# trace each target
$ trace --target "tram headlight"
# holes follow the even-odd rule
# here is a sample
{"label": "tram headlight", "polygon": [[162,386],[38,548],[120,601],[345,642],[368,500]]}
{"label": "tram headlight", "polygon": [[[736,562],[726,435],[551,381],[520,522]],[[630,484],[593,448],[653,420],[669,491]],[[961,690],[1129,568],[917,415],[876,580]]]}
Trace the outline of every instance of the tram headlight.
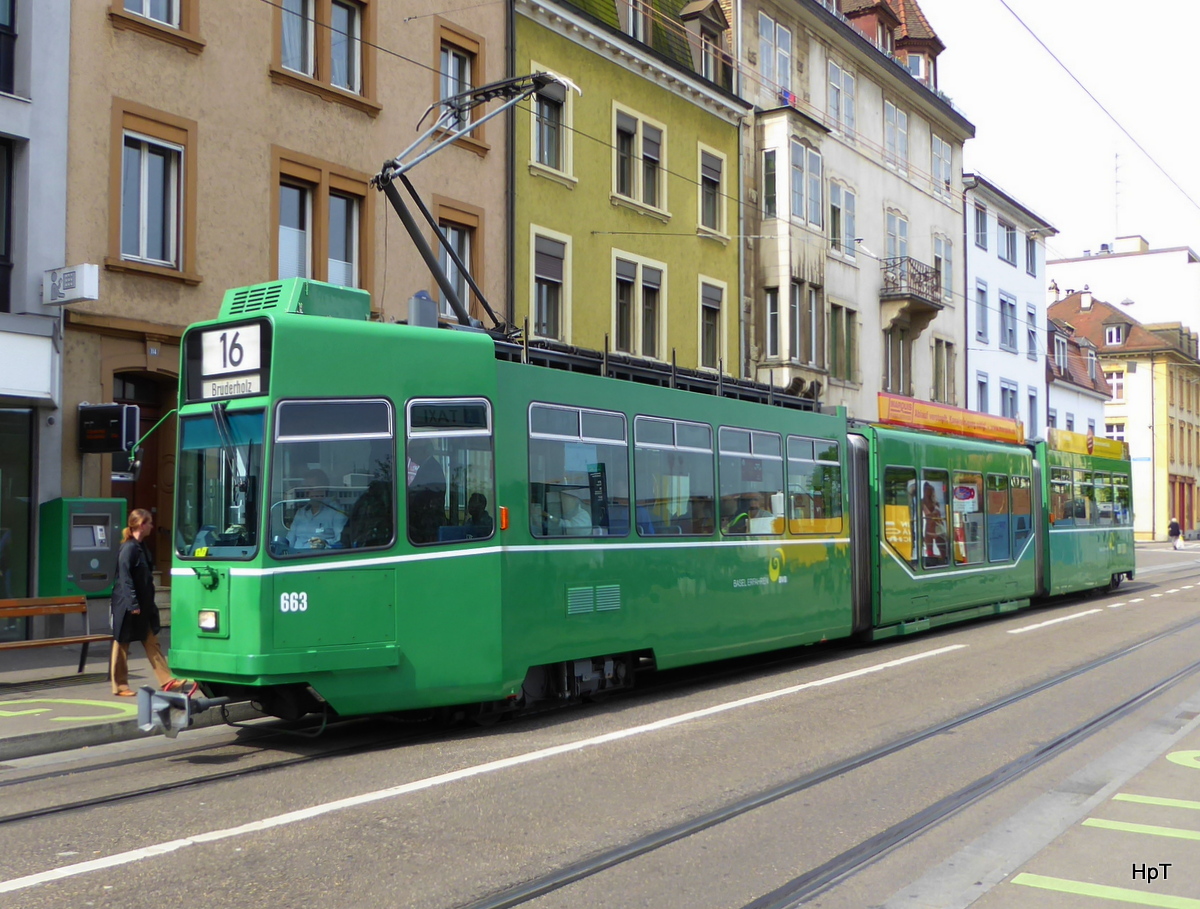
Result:
{"label": "tram headlight", "polygon": [[219,613],[215,610],[201,610],[198,615],[198,623],[200,630],[207,632],[217,632],[219,629]]}

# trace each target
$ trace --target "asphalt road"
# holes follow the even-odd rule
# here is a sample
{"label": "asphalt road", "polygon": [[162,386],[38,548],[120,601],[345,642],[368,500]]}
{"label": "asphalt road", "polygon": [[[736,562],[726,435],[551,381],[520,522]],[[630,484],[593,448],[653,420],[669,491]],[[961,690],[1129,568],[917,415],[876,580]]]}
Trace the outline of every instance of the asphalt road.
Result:
{"label": "asphalt road", "polygon": [[[166,792],[0,825],[0,907],[86,907],[443,907],[466,906],[785,784],[1172,629],[1176,632],[1008,707],[545,893],[525,905],[535,907],[632,906],[746,907],[808,873],[1200,659],[1200,604],[1200,565],[1189,553],[1139,552],[1139,578],[1111,596],[1077,600],[872,647],[812,647],[781,664],[745,665],[713,678],[677,677],[666,688],[484,729],[456,730]],[[1105,756],[1162,728],[1164,714],[1200,696],[1200,672],[1181,679],[1055,757],[867,861],[806,904],[827,907],[963,905],[945,871],[948,862]],[[306,756],[331,745],[348,747],[381,729],[357,724],[319,740],[262,741],[226,730],[207,730],[169,742],[159,739],[16,762],[0,772],[0,815]],[[988,906],[1085,905],[1017,894],[1000,882],[977,887],[970,898]],[[1037,831],[1014,839],[1026,845],[1071,821],[1041,817]],[[997,853],[994,868],[1015,858]]]}

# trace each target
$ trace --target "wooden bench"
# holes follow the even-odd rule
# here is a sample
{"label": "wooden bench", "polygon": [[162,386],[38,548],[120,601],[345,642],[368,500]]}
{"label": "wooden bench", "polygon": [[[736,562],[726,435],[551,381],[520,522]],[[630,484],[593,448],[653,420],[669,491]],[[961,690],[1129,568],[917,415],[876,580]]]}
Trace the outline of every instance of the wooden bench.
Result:
{"label": "wooden bench", "polygon": [[83,614],[84,620],[84,634],[10,642],[0,642],[0,650],[33,648],[49,646],[81,644],[82,649],[78,672],[83,672],[90,643],[112,642],[112,634],[91,634],[87,600],[84,596],[69,597],[25,598],[21,599],[0,599],[0,620],[55,615]]}

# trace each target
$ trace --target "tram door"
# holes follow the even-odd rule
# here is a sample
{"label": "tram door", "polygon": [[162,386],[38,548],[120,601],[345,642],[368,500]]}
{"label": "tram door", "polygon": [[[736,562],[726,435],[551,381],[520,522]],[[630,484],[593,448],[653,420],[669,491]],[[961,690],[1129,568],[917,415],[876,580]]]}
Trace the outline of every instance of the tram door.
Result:
{"label": "tram door", "polygon": [[[142,508],[150,511],[154,519],[155,531],[145,542],[154,559],[158,576],[156,583],[164,588],[170,586],[170,560],[172,551],[175,420],[168,420],[146,438],[141,451],[141,468],[136,477],[131,477],[129,459],[121,455],[113,455],[112,496],[126,499],[128,513],[134,508]],[[173,404],[176,391],[175,384],[144,373],[125,373],[114,376],[114,402],[136,404],[139,408],[139,438],[149,433]]]}

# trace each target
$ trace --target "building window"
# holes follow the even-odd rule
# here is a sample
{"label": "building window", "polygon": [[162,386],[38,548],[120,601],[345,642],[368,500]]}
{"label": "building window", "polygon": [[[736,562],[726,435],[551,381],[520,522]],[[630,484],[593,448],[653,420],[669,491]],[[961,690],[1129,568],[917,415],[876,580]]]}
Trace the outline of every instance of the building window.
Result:
{"label": "building window", "polygon": [[955,404],[955,378],[956,362],[955,347],[953,343],[939,338],[934,340],[934,382],[931,396],[933,401],[948,404]]}
{"label": "building window", "polygon": [[1088,375],[1090,379],[1095,380],[1096,376],[1096,364],[1097,360],[1095,351],[1088,348],[1086,358]]}
{"label": "building window", "polygon": [[[179,27],[179,17],[178,0],[125,0],[124,7],[127,12],[142,16],[175,28]],[[0,7],[13,7],[11,0],[0,3]],[[11,16],[8,24],[11,24]]]}
{"label": "building window", "polygon": [[11,289],[11,275],[13,267],[11,235],[12,231],[12,176],[14,147],[10,141],[0,140],[0,312],[12,312]]}
{"label": "building window", "polygon": [[274,147],[277,195],[278,230],[275,236],[275,258],[278,278],[305,277],[350,287],[370,288],[367,264],[372,245],[364,234],[364,225],[372,224],[373,196],[367,193],[369,176],[303,155]]}
{"label": "building window", "polygon": [[908,115],[890,102],[885,102],[885,160],[887,164],[902,171],[906,169],[908,154]]}
{"label": "building window", "polygon": [[1020,419],[1017,397],[1018,393],[1017,383],[1001,378],[1000,385],[1000,416],[1016,419]]}
{"label": "building window", "polygon": [[953,302],[952,248],[951,241],[936,234],[933,239],[934,257],[934,268],[940,279],[942,299],[949,303]]}
{"label": "building window", "polygon": [[193,153],[196,123],[114,98],[114,125],[120,123],[120,130],[114,129],[114,138],[118,141],[111,160],[110,183],[113,199],[110,223],[110,252],[104,263],[111,269],[151,273],[195,283],[200,279],[191,273],[195,259],[195,173]]}
{"label": "building window", "polygon": [[829,304],[829,355],[830,373],[832,377],[849,382],[855,381],[855,358],[857,349],[856,334],[856,312],[836,304]]}
{"label": "building window", "polygon": [[1107,437],[1119,441],[1125,441],[1125,422],[1105,423],[1105,432]]}
{"label": "building window", "polygon": [[894,327],[884,332],[884,391],[896,394],[911,396],[911,355],[912,343],[908,329],[904,327]]}
{"label": "building window", "polygon": [[806,188],[808,200],[807,219],[811,226],[818,228],[823,226],[824,199],[823,186],[823,171],[821,154],[810,148],[806,150],[807,164],[807,184]]}
{"label": "building window", "polygon": [[723,288],[703,281],[701,285],[700,316],[699,324],[700,332],[700,366],[709,369],[719,369],[721,365],[721,332]]}
{"label": "building window", "polygon": [[1033,388],[1028,388],[1028,419],[1025,433],[1027,437],[1032,437],[1037,435],[1039,430],[1038,423],[1039,412],[1038,403],[1038,394],[1037,390]]}
{"label": "building window", "polygon": [[295,277],[310,277],[311,222],[311,190],[307,187],[284,183],[279,188],[278,278],[282,280]]}
{"label": "building window", "polygon": [[791,91],[791,32],[760,11],[759,18],[759,61],[764,81],[769,86],[773,85],[779,91]]}
{"label": "building window", "polygon": [[988,246],[988,231],[987,227],[988,217],[987,209],[983,205],[977,204],[975,207],[975,244],[982,249],[987,250]]}
{"label": "building window", "polygon": [[702,77],[713,82],[717,81],[720,75],[721,59],[722,55],[720,35],[702,27],[701,32],[701,46],[700,53]]}
{"label": "building window", "polygon": [[1123,325],[1111,325],[1105,327],[1105,342],[1106,346],[1113,346],[1122,344],[1124,338]]}
{"label": "building window", "polygon": [[705,150],[700,149],[700,184],[699,188],[700,226],[709,230],[723,234],[725,230],[725,197],[723,181],[724,169],[724,161],[722,157]]}
{"label": "building window", "polygon": [[1065,430],[1073,432],[1075,428],[1075,424],[1074,415],[1071,413],[1067,413],[1065,417]]}
{"label": "building window", "polygon": [[[448,109],[441,103],[446,99],[472,91],[486,80],[485,42],[481,36],[435,16],[434,43],[433,52],[437,61],[437,71],[434,76],[434,103],[438,106],[439,126],[448,131],[457,131],[483,116],[483,107],[477,107],[458,113]],[[484,143],[484,126],[477,126],[467,135],[461,136],[455,143],[482,155],[490,148]]]}
{"label": "building window", "polygon": [[615,350],[659,359],[660,321],[663,313],[660,301],[662,297],[664,269],[661,263],[648,264],[644,261],[619,257],[615,259],[614,316]]}
{"label": "building window", "polygon": [[178,269],[179,212],[183,148],[176,145],[167,145],[127,131],[124,139],[122,191],[121,257]]}
{"label": "building window", "polygon": [[949,144],[936,135],[933,135],[931,140],[932,150],[932,189],[934,194],[944,199],[949,199],[952,187],[952,149]]}
{"label": "building window", "polygon": [[989,412],[989,381],[986,373],[977,372],[976,405],[977,411],[985,414]]}
{"label": "building window", "polygon": [[[1088,419],[1087,424],[1087,433],[1094,436],[1095,432],[1096,424],[1094,419]],[[1189,430],[1190,433],[1190,427]]]}
{"label": "building window", "polygon": [[1068,350],[1066,338],[1056,335],[1055,338],[1055,359],[1056,365],[1060,373],[1066,374],[1068,370]]}
{"label": "building window", "polygon": [[855,221],[856,195],[852,190],[838,183],[830,183],[830,239],[832,248],[846,256],[852,258],[856,257],[856,225]]}
{"label": "building window", "polygon": [[818,366],[819,328],[822,321],[819,292],[817,288],[793,280],[791,287],[789,310],[790,355],[793,362],[809,365]]}
{"label": "building window", "polygon": [[1029,275],[1037,277],[1037,238],[1033,234],[1026,237],[1026,270]]}
{"label": "building window", "polygon": [[637,115],[618,109],[615,113],[615,164],[614,185],[616,195],[639,202],[660,211],[666,204],[662,179],[663,169],[664,127],[660,124],[654,124]]}
{"label": "building window", "polygon": [[1124,388],[1125,374],[1124,370],[1117,370],[1107,374],[1112,393],[1111,401],[1118,402],[1124,401]]}
{"label": "building window", "polygon": [[977,281],[976,290],[976,339],[987,343],[989,338],[989,317],[988,290],[985,282]]}
{"label": "building window", "polygon": [[856,106],[856,92],[855,77],[831,60],[828,64],[829,89],[828,94],[829,117],[835,127],[851,137],[855,130]]}
{"label": "building window", "polygon": [[1027,305],[1027,358],[1034,361],[1038,358],[1037,341],[1037,312],[1035,306]]}
{"label": "building window", "polygon": [[564,340],[563,327],[565,258],[567,247],[565,242],[541,236],[534,236],[534,309],[533,333],[541,337]]}
{"label": "building window", "polygon": [[[14,92],[16,44],[17,35],[16,30],[15,0],[0,0],[0,92],[11,94]],[[176,10],[176,24],[178,19]]]}
{"label": "building window", "polygon": [[1051,429],[1057,428],[1057,410],[1053,408],[1048,409],[1047,422],[1047,427]]}
{"label": "building window", "polygon": [[777,192],[778,194],[776,159],[778,153],[773,149],[768,149],[763,151],[763,184],[762,188],[763,202],[763,214],[765,218],[776,218],[778,214]]}
{"label": "building window", "polygon": [[316,0],[282,0],[281,6],[282,16],[282,32],[281,65],[285,68],[311,77],[314,72],[314,22],[313,7]]}
{"label": "building window", "polygon": [[1015,299],[1001,293],[1000,300],[1000,348],[1012,352],[1017,352],[1017,309]]}
{"label": "building window", "polygon": [[887,239],[886,252],[887,258],[903,258],[908,256],[907,243],[908,222],[906,218],[896,212],[888,211],[886,217]]}
{"label": "building window", "polygon": [[[439,101],[470,91],[473,87],[474,52],[443,40],[440,50],[439,73]],[[449,129],[457,128],[460,124],[452,112],[446,112],[443,124]]]}
{"label": "building window", "polygon": [[277,54],[270,69],[273,81],[314,92],[328,100],[338,101],[375,115],[380,106],[369,99],[373,95],[374,11],[367,0],[281,0],[275,4],[275,21],[278,35]]}
{"label": "building window", "polygon": [[998,255],[1004,261],[1016,265],[1017,250],[1016,231],[1014,226],[998,219]]}
{"label": "building window", "polygon": [[558,171],[565,171],[563,160],[563,103],[537,94],[534,98],[534,113],[535,125],[534,136],[535,160],[540,164]]}
{"label": "building window", "polygon": [[806,221],[817,228],[821,227],[824,207],[823,180],[823,166],[821,154],[817,151],[798,141],[793,139],[790,146],[791,160],[790,178],[791,186],[791,217],[802,223]]}
{"label": "building window", "polygon": [[[439,244],[439,263],[464,308],[470,308],[470,288],[466,278],[466,272],[458,268],[452,259],[449,250],[453,251],[470,272],[472,268],[472,257],[474,245],[474,227],[446,218],[440,218],[438,226],[442,238]],[[439,310],[443,316],[452,317],[454,314],[449,302],[438,289],[437,296],[440,302]]]}
{"label": "building window", "polygon": [[622,13],[622,30],[635,40],[644,43],[650,43],[651,11],[649,4],[643,0],[626,0],[617,4],[619,12]]}
{"label": "building window", "polygon": [[778,288],[766,288],[765,292],[766,334],[766,356],[770,358],[779,358],[779,335],[780,327],[779,294]]}

